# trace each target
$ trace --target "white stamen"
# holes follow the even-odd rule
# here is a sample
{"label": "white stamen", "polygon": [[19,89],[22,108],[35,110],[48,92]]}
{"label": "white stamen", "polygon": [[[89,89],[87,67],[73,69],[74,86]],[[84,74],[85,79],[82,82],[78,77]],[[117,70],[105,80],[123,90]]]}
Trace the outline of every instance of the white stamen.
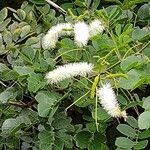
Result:
{"label": "white stamen", "polygon": [[85,62],[80,62],[78,63],[72,63],[61,66],[60,66],[52,71],[51,71],[48,73],[47,74],[45,78],[52,84],[54,83],[58,83],[58,82],[63,80],[67,78],[69,78],[80,75],[81,76],[85,76],[92,73],[93,68],[93,64]]}

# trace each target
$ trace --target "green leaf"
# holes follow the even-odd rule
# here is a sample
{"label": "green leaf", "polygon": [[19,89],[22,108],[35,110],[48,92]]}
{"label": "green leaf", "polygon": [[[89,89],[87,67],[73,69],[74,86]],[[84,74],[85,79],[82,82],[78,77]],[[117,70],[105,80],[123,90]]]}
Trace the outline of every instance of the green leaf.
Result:
{"label": "green leaf", "polygon": [[39,42],[39,39],[36,37],[32,37],[30,38],[26,41],[26,45],[30,45],[28,46],[35,44]]}
{"label": "green leaf", "polygon": [[105,135],[99,132],[96,132],[93,136],[89,143],[89,145],[88,150],[108,150],[109,149],[106,144],[105,141]]}
{"label": "green leaf", "polygon": [[133,149],[127,148],[120,148],[118,146],[116,150],[131,150]]}
{"label": "green leaf", "polygon": [[56,150],[63,150],[64,144],[63,139],[61,139],[57,137],[55,137],[54,148]]}
{"label": "green leaf", "polygon": [[145,99],[144,98],[143,106],[142,107],[146,110],[150,110],[150,96],[148,97]]}
{"label": "green leaf", "polygon": [[0,24],[0,31],[3,31],[7,26],[10,22],[11,20],[12,19],[8,18],[6,20],[1,23]]}
{"label": "green leaf", "polygon": [[29,1],[35,4],[41,5],[45,4],[45,0],[31,0]]}
{"label": "green leaf", "polygon": [[115,145],[121,148],[130,148],[134,147],[134,142],[127,138],[123,137],[118,137],[115,142]]}
{"label": "green leaf", "polygon": [[[71,135],[66,133],[65,130],[58,130],[60,131],[55,134],[57,138],[58,137],[60,140],[61,138],[61,142],[62,141],[65,148],[72,149],[73,145],[72,140],[73,139]],[[56,141],[55,140],[55,145],[57,145]]]}
{"label": "green leaf", "polygon": [[96,127],[95,122],[89,122],[91,123],[86,123],[86,128],[87,128],[89,132],[94,133],[96,132]]}
{"label": "green leaf", "polygon": [[21,30],[22,29],[18,28],[16,29],[12,32],[13,40],[16,41],[18,40],[21,33]]}
{"label": "green leaf", "polygon": [[60,113],[55,114],[54,118],[55,118],[53,122],[52,121],[52,125],[55,129],[59,130],[63,129],[64,131],[64,129],[69,131],[72,130],[70,131],[74,130],[73,126],[71,124],[71,118],[68,117],[62,112]]}
{"label": "green leaf", "polygon": [[23,55],[21,56],[23,60],[27,61],[28,62],[32,63],[33,60],[35,56],[35,50],[30,46],[24,46],[21,51]]}
{"label": "green leaf", "polygon": [[93,2],[91,8],[94,8],[92,9],[96,10],[100,3],[100,1],[98,0],[94,1]]}
{"label": "green leaf", "polygon": [[120,104],[125,105],[127,105],[128,102],[127,102],[126,98],[121,95],[118,95],[117,98]]}
{"label": "green leaf", "polygon": [[0,46],[0,55],[2,55],[8,52],[6,51],[8,50],[6,50],[4,45],[2,43]]}
{"label": "green leaf", "polygon": [[59,54],[62,58],[64,61],[72,61],[70,62],[75,61],[79,61],[81,59],[82,55],[82,49],[80,48],[76,48],[75,43],[74,45],[74,41],[70,40],[72,39],[65,38],[61,40],[60,45],[61,43],[61,48],[58,50]]}
{"label": "green leaf", "polygon": [[59,82],[58,85],[59,88],[64,89],[68,87],[70,82],[70,79],[66,79],[64,80]]}
{"label": "green leaf", "polygon": [[1,63],[0,64],[0,73],[4,71],[10,70],[9,69],[5,64]]}
{"label": "green leaf", "polygon": [[6,137],[10,135],[12,135],[16,132],[21,128],[21,121],[20,123],[17,119],[11,118],[7,119],[3,122],[1,129],[2,129],[2,134],[5,138]]}
{"label": "green leaf", "polygon": [[27,80],[28,82],[28,89],[29,91],[34,93],[38,91],[38,90],[43,88],[46,84],[45,80],[43,80],[43,76],[42,78],[41,74],[37,74],[33,73],[34,74],[30,74]]}
{"label": "green leaf", "polygon": [[6,44],[9,45],[12,43],[12,36],[11,32],[10,32],[6,30],[3,32],[3,39]]}
{"label": "green leaf", "polygon": [[131,11],[128,9],[129,10],[124,10],[122,11],[122,15],[120,16],[120,20],[124,20],[122,19],[126,20],[125,19],[131,20],[133,17],[133,11]]}
{"label": "green leaf", "polygon": [[148,144],[148,140],[142,140],[144,141],[139,141],[134,147],[134,149],[142,149],[143,150]]}
{"label": "green leaf", "polygon": [[85,7],[84,2],[84,0],[75,0],[75,4],[80,7]]}
{"label": "green leaf", "polygon": [[31,26],[29,25],[24,25],[26,26],[22,27],[21,31],[22,29],[22,31],[20,35],[21,39],[22,38],[29,34],[30,32]]}
{"label": "green leaf", "polygon": [[66,3],[68,2],[64,3],[60,6],[65,10],[71,9],[72,12],[73,4],[74,3]]}
{"label": "green leaf", "polygon": [[141,139],[145,139],[150,137],[150,129],[142,131],[139,133],[139,134],[138,138]]}
{"label": "green leaf", "polygon": [[120,124],[117,126],[117,130],[123,134],[129,137],[135,138],[136,134],[136,130],[129,126],[129,125],[124,124]]}
{"label": "green leaf", "polygon": [[50,11],[50,6],[51,5],[47,4],[45,5],[39,10],[43,15],[47,15]]}
{"label": "green leaf", "polygon": [[85,4],[88,8],[91,4],[91,0],[85,0]]}
{"label": "green leaf", "polygon": [[3,38],[1,32],[0,34],[0,45],[4,44],[3,43]]}
{"label": "green leaf", "polygon": [[135,68],[143,63],[144,63],[144,59],[143,56],[139,56],[141,55],[137,56],[131,55],[127,57],[121,62],[121,68],[124,70],[129,70],[134,67]]}
{"label": "green leaf", "polygon": [[52,131],[48,131],[44,130],[45,131],[41,131],[38,135],[38,137],[40,141],[40,150],[52,150],[52,147],[54,143],[54,133]]}
{"label": "green leaf", "polygon": [[138,121],[132,116],[128,116],[127,119],[127,123],[134,128],[138,128]]}
{"label": "green leaf", "polygon": [[[98,107],[97,112],[97,119],[100,120],[105,120],[109,118],[110,116],[108,114],[102,107]],[[92,112],[92,116],[95,120],[95,109],[94,108]]]}
{"label": "green leaf", "polygon": [[4,18],[5,20],[8,14],[8,9],[7,8],[3,8],[0,12],[0,23],[4,21]]}
{"label": "green leaf", "polygon": [[115,29],[115,31],[118,36],[121,35],[121,31],[122,27],[121,24],[116,24]]}
{"label": "green leaf", "polygon": [[142,113],[141,113],[138,119],[138,125],[140,129],[146,129],[150,128],[150,111],[146,111]]}
{"label": "green leaf", "polygon": [[150,58],[150,53],[149,52],[150,46],[147,46],[145,49],[144,47],[143,54],[149,58]]}
{"label": "green leaf", "polygon": [[144,39],[149,37],[150,36],[150,32],[148,29],[148,31],[144,29],[135,29],[132,33],[132,38],[135,40],[144,40]]}
{"label": "green leaf", "polygon": [[141,19],[145,19],[150,18],[149,7],[150,9],[150,4],[145,4],[143,5],[139,8],[139,9],[137,13],[137,16]]}
{"label": "green leaf", "polygon": [[25,20],[26,16],[26,14],[24,10],[20,9],[18,9],[17,12],[18,15],[20,20]]}
{"label": "green leaf", "polygon": [[18,73],[17,75],[16,71],[12,70],[8,70],[6,71],[5,71],[1,74],[4,75],[0,78],[4,81],[15,80],[18,78]]}
{"label": "green leaf", "polygon": [[123,88],[127,90],[131,89],[132,91],[134,89],[141,84],[142,84],[142,81],[140,77],[141,77],[141,76],[137,70],[134,69],[130,70],[127,74],[128,78],[127,79],[125,78],[120,78],[118,85],[120,88]]}
{"label": "green leaf", "polygon": [[114,21],[116,19],[121,15],[121,11],[119,7],[116,5],[112,5],[106,8],[106,12],[110,21]]}
{"label": "green leaf", "polygon": [[10,100],[13,100],[17,95],[17,93],[15,89],[13,88],[7,88],[6,90],[0,93],[0,103],[6,103]]}
{"label": "green leaf", "polygon": [[34,72],[32,68],[25,66],[14,66],[14,70],[21,76],[32,74]]}
{"label": "green leaf", "polygon": [[149,0],[125,0],[123,3],[123,7],[124,9],[131,8],[135,5],[137,5],[137,4],[145,2],[149,2]]}
{"label": "green leaf", "polygon": [[92,136],[92,134],[90,132],[86,131],[82,131],[78,133],[75,135],[76,146],[77,145],[80,149],[87,148],[88,148],[88,145],[90,140]]}
{"label": "green leaf", "polygon": [[39,103],[38,106],[38,112],[39,116],[44,117],[46,117],[49,113],[52,108],[52,105],[53,107],[55,103],[56,105],[57,100],[57,96],[53,93],[46,91],[40,91],[35,97],[35,98],[38,102]]}

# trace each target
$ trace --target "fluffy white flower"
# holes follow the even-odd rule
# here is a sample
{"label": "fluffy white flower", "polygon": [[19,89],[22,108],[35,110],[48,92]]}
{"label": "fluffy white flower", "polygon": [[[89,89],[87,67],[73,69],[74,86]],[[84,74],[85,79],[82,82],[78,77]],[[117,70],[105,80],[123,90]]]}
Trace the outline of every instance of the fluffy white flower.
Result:
{"label": "fluffy white flower", "polygon": [[92,37],[100,33],[102,33],[105,27],[103,26],[101,21],[97,19],[96,19],[92,21],[89,26],[90,33],[90,37]]}
{"label": "fluffy white flower", "polygon": [[93,68],[93,64],[85,62],[81,62],[79,63],[72,63],[61,66],[60,66],[52,71],[51,71],[48,73],[47,74],[45,78],[49,81],[48,82],[52,83],[50,84],[56,83],[63,80],[67,78],[69,78],[80,75],[81,76],[85,76],[91,73],[92,73]]}
{"label": "fluffy white flower", "polygon": [[97,90],[97,94],[100,100],[100,102],[102,106],[108,113],[110,115],[113,117],[123,117],[125,119],[127,118],[126,113],[125,111],[121,111],[120,107],[119,106],[116,96],[110,84],[108,83],[103,85],[102,86],[102,87]]}
{"label": "fluffy white flower", "polygon": [[43,50],[44,49],[49,49],[54,48],[56,47],[56,43],[57,43],[59,37],[65,35],[71,35],[72,33],[73,28],[71,24],[69,23],[61,23],[63,24],[58,24],[55,26],[51,27],[51,28],[43,38],[42,43]]}
{"label": "fluffy white flower", "polygon": [[84,22],[77,22],[74,26],[75,41],[75,44],[76,42],[77,46],[82,47],[86,45],[87,45],[89,38],[89,26]]}

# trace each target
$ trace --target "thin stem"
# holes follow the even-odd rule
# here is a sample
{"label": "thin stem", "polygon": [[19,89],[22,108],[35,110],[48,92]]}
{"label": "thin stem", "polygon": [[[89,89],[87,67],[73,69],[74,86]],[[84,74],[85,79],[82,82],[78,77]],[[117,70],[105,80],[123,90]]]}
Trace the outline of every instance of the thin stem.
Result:
{"label": "thin stem", "polygon": [[122,62],[120,61],[117,62],[105,70],[107,71],[111,70],[113,68]]}
{"label": "thin stem", "polygon": [[[78,51],[78,50],[82,50],[82,49],[71,49],[71,50],[62,53],[63,53],[57,56],[56,58],[54,58],[54,61],[56,61],[58,58],[61,57],[62,55],[69,53],[69,52]],[[84,49],[83,50],[84,50]]]}
{"label": "thin stem", "polygon": [[17,102],[9,101],[8,104],[11,105],[23,108],[27,108],[32,106],[35,101],[27,102],[29,103]]}
{"label": "thin stem", "polygon": [[79,80],[75,78],[73,79],[85,86],[84,88],[87,88],[85,89],[90,90],[90,88],[89,87]]}
{"label": "thin stem", "polygon": [[76,103],[84,97],[89,94],[90,91],[89,91],[75,101],[64,110],[66,111]]}
{"label": "thin stem", "polygon": [[130,51],[134,48],[141,45],[143,43],[140,43],[130,48],[124,55],[122,59],[122,60],[125,59],[125,58]]}
{"label": "thin stem", "polygon": [[122,77],[127,78],[127,75],[122,73],[118,73],[116,74],[110,74],[105,77],[105,78],[109,78]]}
{"label": "thin stem", "polygon": [[136,54],[141,53],[148,45],[149,47],[150,42],[150,40],[143,48],[136,53]]}
{"label": "thin stem", "polygon": [[117,43],[114,38],[112,34],[111,35],[111,31],[110,33],[108,29],[107,31],[112,39],[112,40],[115,45],[115,52],[119,60],[121,60],[121,56],[118,49]]}
{"label": "thin stem", "polygon": [[[98,125],[99,125],[97,117],[97,110],[98,104],[97,106],[98,102],[98,98],[96,93],[95,107],[95,121],[97,132],[98,130]],[[96,90],[97,92],[97,87]]]}
{"label": "thin stem", "polygon": [[100,59],[96,62],[98,62],[102,59],[102,63],[101,61],[102,65],[106,59],[111,55],[109,54],[113,54],[111,53],[115,51],[115,48],[113,49],[106,55],[102,58],[99,58]]}

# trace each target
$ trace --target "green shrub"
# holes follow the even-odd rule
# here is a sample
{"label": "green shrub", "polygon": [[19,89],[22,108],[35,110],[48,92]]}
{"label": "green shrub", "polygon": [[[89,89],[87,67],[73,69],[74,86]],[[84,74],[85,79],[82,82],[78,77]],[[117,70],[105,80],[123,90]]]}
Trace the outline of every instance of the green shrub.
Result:
{"label": "green shrub", "polygon": [[[81,149],[96,150],[115,149],[119,150],[140,149],[144,149],[148,146],[150,129],[150,107],[148,94],[150,67],[149,59],[150,55],[150,31],[149,27],[150,15],[149,13],[150,3],[146,3],[146,0],[141,1],[137,0],[125,0],[122,2],[118,0],[93,1],[89,0],[79,0],[62,2],[58,1],[56,3],[68,13],[66,15],[57,9],[55,9],[44,1],[32,0],[30,2],[24,1],[20,9],[4,8],[0,11],[0,75],[0,127],[0,149],[31,149],[35,150],[39,149],[44,150]],[[73,37],[65,36],[60,37],[56,45],[56,49],[50,49],[44,50],[42,47],[42,41],[43,37],[51,27],[61,23],[68,22],[73,24],[78,21],[84,20],[88,24],[96,18],[102,20],[105,29],[103,33],[90,38],[87,45],[83,47],[78,47],[75,43]],[[77,77],[66,79],[56,84],[47,83],[45,77],[46,73],[53,70],[57,66],[75,62],[88,62],[94,64],[94,73],[87,77]],[[113,118],[102,108],[96,95],[96,90],[101,84],[109,82],[116,90],[118,100],[120,104],[121,110],[127,111],[128,116],[127,121],[120,119],[121,123],[115,118]]]}

